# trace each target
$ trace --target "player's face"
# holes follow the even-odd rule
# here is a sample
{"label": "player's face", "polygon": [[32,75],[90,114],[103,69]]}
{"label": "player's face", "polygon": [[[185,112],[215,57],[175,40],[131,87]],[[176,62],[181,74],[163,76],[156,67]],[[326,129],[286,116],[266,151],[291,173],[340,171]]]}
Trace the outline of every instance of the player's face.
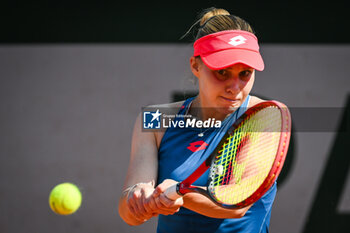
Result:
{"label": "player's face", "polygon": [[[254,69],[243,64],[236,64],[230,67],[220,70],[213,70],[209,68],[198,58],[193,58],[194,60],[191,59],[192,70],[199,81],[199,91],[202,107],[206,107],[215,108],[219,112],[227,114],[231,113],[244,102],[251,90],[254,82]],[[197,69],[193,71],[195,63],[192,62],[197,62]]]}

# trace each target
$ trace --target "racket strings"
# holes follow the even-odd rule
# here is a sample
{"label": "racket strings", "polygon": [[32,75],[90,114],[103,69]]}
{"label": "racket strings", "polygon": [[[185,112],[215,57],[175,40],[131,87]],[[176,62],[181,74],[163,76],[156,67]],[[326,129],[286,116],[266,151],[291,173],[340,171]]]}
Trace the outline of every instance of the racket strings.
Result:
{"label": "racket strings", "polygon": [[263,182],[267,176],[274,162],[275,155],[279,145],[281,124],[281,115],[278,108],[271,107],[262,110],[253,115],[240,124],[227,139],[215,160],[213,161],[214,165],[211,174],[212,181],[209,186],[212,196],[220,202],[227,204],[233,204],[240,203],[251,195]]}

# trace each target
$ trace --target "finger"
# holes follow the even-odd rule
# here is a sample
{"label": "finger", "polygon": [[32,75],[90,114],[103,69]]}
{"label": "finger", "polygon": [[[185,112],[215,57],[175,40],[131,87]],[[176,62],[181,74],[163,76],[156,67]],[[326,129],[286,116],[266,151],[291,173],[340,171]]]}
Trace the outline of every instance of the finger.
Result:
{"label": "finger", "polygon": [[174,213],[172,212],[174,211],[170,210],[160,202],[159,198],[152,198],[151,202],[150,200],[150,205],[153,210],[153,212],[159,213],[164,215],[168,215]]}
{"label": "finger", "polygon": [[184,201],[182,196],[181,198],[179,198],[174,201],[174,205],[177,206],[181,207],[182,205],[183,207]]}
{"label": "finger", "polygon": [[155,198],[154,200],[157,208],[157,212],[160,214],[164,215],[168,215],[172,213],[168,211],[167,211],[166,207],[162,205],[162,204],[159,199],[160,198]]}
{"label": "finger", "polygon": [[164,208],[162,204],[159,199],[159,197],[155,197],[157,198],[153,198],[155,205],[157,209],[161,209]]}
{"label": "finger", "polygon": [[157,207],[153,196],[150,197],[146,199],[144,205],[145,203],[145,207],[148,212],[152,212],[152,213],[157,211],[158,208]]}
{"label": "finger", "polygon": [[183,205],[183,199],[181,198],[176,199],[175,201],[169,199],[163,194],[161,194],[159,198],[160,202],[165,206],[169,208],[167,210],[173,214],[179,211],[180,207]]}
{"label": "finger", "polygon": [[153,216],[152,217],[158,216],[158,209],[155,202],[154,198],[152,196],[148,198],[147,198],[144,203],[145,207],[148,212],[149,213]]}
{"label": "finger", "polygon": [[127,207],[132,215],[135,216],[137,215],[135,210],[133,206],[130,202],[127,202]]}
{"label": "finger", "polygon": [[163,182],[158,185],[155,189],[155,192],[159,193],[159,194],[164,192],[167,188],[168,186],[169,188],[169,180],[164,180]]}
{"label": "finger", "polygon": [[161,192],[160,188],[157,186],[154,191],[153,190],[152,196],[155,198],[159,196]]}
{"label": "finger", "polygon": [[159,200],[161,203],[162,204],[167,207],[169,208],[173,206],[174,203],[175,202],[167,198],[162,194],[159,196]]}
{"label": "finger", "polygon": [[166,215],[170,215],[179,210],[174,210],[170,209],[165,206],[160,202],[159,198],[155,198],[154,201],[155,199],[156,208],[157,206],[157,211],[159,214]]}
{"label": "finger", "polygon": [[132,195],[134,201],[133,204],[134,209],[138,218],[144,220],[144,219],[148,219],[152,217],[151,213],[147,213],[146,209],[144,207],[143,201],[144,197],[141,190],[139,188],[137,191],[136,189]]}
{"label": "finger", "polygon": [[144,207],[144,195],[142,191],[140,190],[137,192],[135,192],[138,197],[137,202],[136,200],[136,205],[138,209],[139,213],[139,215],[143,216],[145,218],[150,218],[151,216]]}
{"label": "finger", "polygon": [[151,197],[145,198],[143,198],[143,206],[146,211],[146,212],[148,215],[152,215],[155,211],[156,208],[154,208],[155,206],[156,205],[152,203],[152,198],[153,200],[152,195]]}
{"label": "finger", "polygon": [[144,221],[144,219],[139,213],[139,211],[134,199],[133,198],[129,198],[127,202],[127,207],[128,207],[131,214],[132,216],[133,214],[134,218],[138,220],[139,221]]}
{"label": "finger", "polygon": [[154,213],[153,209],[151,208],[149,204],[149,200],[153,197],[151,197],[151,192],[144,189],[141,190],[142,195],[141,200],[142,206],[146,213],[145,212],[145,216],[147,219],[151,219],[149,218],[153,217],[153,213]]}
{"label": "finger", "polygon": [[178,208],[183,205],[183,198],[181,197],[175,200],[172,200],[166,197],[165,194],[161,194],[159,197],[160,202],[165,206],[169,208]]}

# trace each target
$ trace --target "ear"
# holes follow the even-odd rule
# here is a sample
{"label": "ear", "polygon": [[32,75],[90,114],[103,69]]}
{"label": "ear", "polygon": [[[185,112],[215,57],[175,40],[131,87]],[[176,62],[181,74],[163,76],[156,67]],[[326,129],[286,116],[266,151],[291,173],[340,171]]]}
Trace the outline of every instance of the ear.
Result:
{"label": "ear", "polygon": [[199,59],[193,56],[190,59],[190,65],[192,73],[198,78],[199,78],[199,73],[200,63]]}

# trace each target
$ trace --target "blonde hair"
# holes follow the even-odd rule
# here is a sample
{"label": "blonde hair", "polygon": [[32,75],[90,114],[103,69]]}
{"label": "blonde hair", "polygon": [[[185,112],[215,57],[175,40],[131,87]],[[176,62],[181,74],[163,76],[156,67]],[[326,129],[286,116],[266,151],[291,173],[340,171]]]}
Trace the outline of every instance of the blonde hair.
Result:
{"label": "blonde hair", "polygon": [[211,8],[206,9],[201,13],[199,14],[199,18],[196,23],[192,25],[188,31],[182,38],[186,36],[194,27],[199,24],[199,27],[195,37],[195,40],[207,35],[217,32],[227,30],[242,30],[250,32],[254,34],[252,27],[246,21],[239,17],[230,14],[227,10],[220,8],[211,7]]}

